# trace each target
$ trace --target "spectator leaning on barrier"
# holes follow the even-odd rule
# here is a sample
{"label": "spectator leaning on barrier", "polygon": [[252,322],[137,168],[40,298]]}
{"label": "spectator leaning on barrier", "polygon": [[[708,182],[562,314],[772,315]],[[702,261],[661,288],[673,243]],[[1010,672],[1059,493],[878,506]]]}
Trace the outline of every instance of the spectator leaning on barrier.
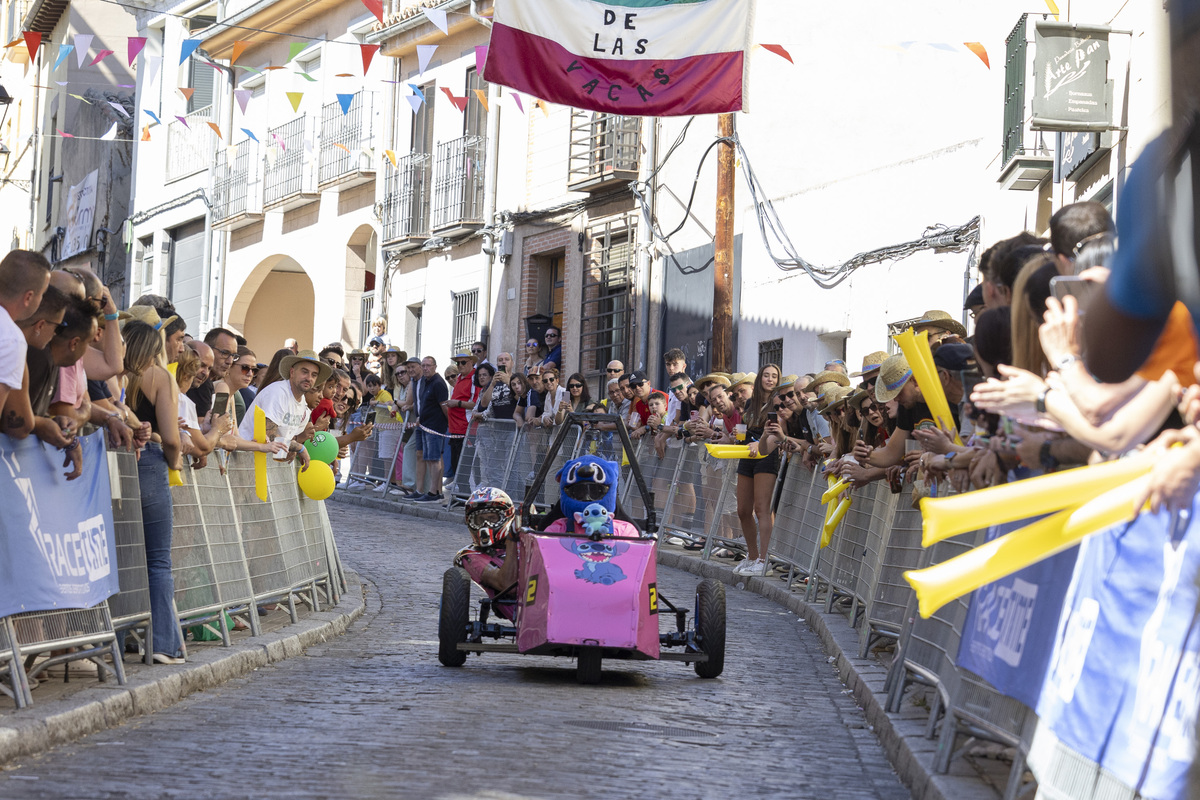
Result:
{"label": "spectator leaning on barrier", "polygon": [[202,418],[208,415],[216,389],[216,383],[224,378],[237,356],[237,339],[230,330],[218,327],[206,332],[203,342],[213,350],[213,360],[208,379],[190,391],[189,396],[196,404],[198,415]]}
{"label": "spectator leaning on barrier", "polygon": [[62,447],[59,431],[70,439],[66,447],[68,462],[74,464],[74,469],[67,475],[70,480],[82,474],[81,452],[74,437],[80,423],[70,402],[56,399],[62,367],[70,367],[78,362],[96,333],[97,321],[88,304],[72,299],[67,305],[64,316],[48,347],[42,350],[29,350],[27,354],[30,381],[29,390],[33,413],[40,417],[53,417],[53,423],[35,422],[35,435],[57,447]]}
{"label": "spectator leaning on barrier", "polygon": [[741,414],[734,404],[729,391],[730,380],[722,375],[714,375],[707,391],[707,397],[714,413],[709,437],[720,443],[730,443],[734,441],[735,427],[743,422]]}
{"label": "spectator leaning on barrier", "polygon": [[300,442],[307,438],[306,433],[310,425],[310,411],[305,401],[305,394],[318,386],[323,386],[331,373],[331,368],[320,360],[312,350],[303,350],[298,354],[290,354],[280,360],[278,370],[283,379],[275,382],[260,390],[239,427],[239,435],[244,439],[254,441],[254,421],[255,409],[262,409],[265,414],[268,440],[286,443],[288,450],[284,460],[298,459],[306,470],[310,457]]}
{"label": "spectator leaning on barrier", "polygon": [[468,425],[467,411],[473,408],[478,398],[478,388],[474,382],[474,358],[468,353],[456,353],[453,358],[457,371],[457,378],[447,403],[448,430],[450,435],[448,442],[450,450],[450,470],[452,476],[456,470]]}
{"label": "spectator leaning on barrier", "polygon": [[486,417],[486,413],[491,403],[494,385],[495,369],[491,364],[485,362],[479,364],[475,367],[473,381],[476,397],[474,406],[468,410],[468,422],[477,418],[482,420]]}
{"label": "spectator leaning on barrier", "polygon": [[27,340],[17,324],[32,316],[38,308],[50,279],[50,264],[42,255],[30,251],[12,250],[0,262],[0,407],[4,406],[8,392],[21,390],[26,360]]}
{"label": "spectator leaning on barrier", "polygon": [[648,398],[654,390],[645,372],[639,370],[629,374],[628,385],[633,395],[627,423],[631,431],[631,436],[637,438],[644,434],[651,412],[647,403]]}
{"label": "spectator leaning on barrier", "polygon": [[539,423],[544,409],[545,392],[540,368],[536,368],[526,375],[529,388],[525,398],[524,416],[526,424]]}
{"label": "spectator leaning on barrier", "polygon": [[542,427],[552,427],[555,423],[558,412],[569,405],[569,400],[566,389],[561,384],[558,370],[552,367],[542,367],[540,373],[543,389],[542,398],[542,413],[539,420]]}
{"label": "spectator leaning on barrier", "polygon": [[526,411],[528,407],[529,397],[532,390],[528,379],[520,372],[509,377],[509,387],[511,395],[515,404],[512,418],[518,431],[525,425],[526,417]]}
{"label": "spectator leaning on barrier", "polygon": [[911,409],[920,402],[921,396],[907,361],[901,353],[888,358],[882,365],[875,387],[875,397],[877,402],[885,404],[897,403],[897,427],[883,448],[874,448],[861,441],[855,445],[853,453],[859,464],[882,468],[900,465],[905,459],[905,442],[909,440],[913,426]]}
{"label": "spectator leaning on barrier", "polygon": [[[35,431],[40,419],[33,409],[30,396],[30,374],[27,362],[29,352],[44,352],[63,322],[67,307],[71,300],[68,296],[53,286],[47,286],[35,313],[18,323],[26,346],[20,367],[21,380],[15,390],[8,392],[3,405],[3,415],[0,430],[12,438],[24,438]],[[64,447],[69,443],[60,426],[43,421],[43,433],[39,437],[57,447]],[[47,436],[51,437],[56,441],[50,441]]]}
{"label": "spectator leaning on barrier", "polygon": [[417,441],[421,456],[417,466],[416,487],[417,496],[412,499],[423,502],[441,501],[441,488],[442,460],[448,426],[448,420],[443,406],[449,398],[449,390],[443,378],[438,374],[436,360],[431,356],[426,356],[422,361],[422,374],[415,389],[415,403],[418,425],[413,437]]}

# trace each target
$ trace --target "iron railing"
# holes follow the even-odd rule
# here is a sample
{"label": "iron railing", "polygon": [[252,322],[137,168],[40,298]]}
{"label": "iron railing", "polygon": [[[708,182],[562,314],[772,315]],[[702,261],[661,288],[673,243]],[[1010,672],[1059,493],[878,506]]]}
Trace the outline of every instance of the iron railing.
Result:
{"label": "iron railing", "polygon": [[453,293],[453,308],[452,349],[454,353],[463,353],[468,352],[471,345],[476,339],[478,332],[478,306],[479,292],[477,288],[467,291]]}
{"label": "iron railing", "polygon": [[610,180],[631,180],[636,178],[639,166],[642,118],[578,110],[572,110],[568,185],[574,187],[579,185],[598,184]]}
{"label": "iron railing", "polygon": [[340,102],[327,103],[322,110],[321,147],[318,171],[318,181],[322,184],[336,180],[346,175],[356,173],[371,161],[363,158],[363,151],[370,151],[374,145],[374,111],[375,93],[363,90],[355,93],[347,111],[343,112]]}
{"label": "iron railing", "polygon": [[276,156],[266,156],[264,178],[264,204],[269,205],[305,191],[307,187],[305,179],[305,136],[307,124],[307,116],[301,116],[285,124],[268,130],[265,144],[268,149],[274,147]]}
{"label": "iron railing", "polygon": [[167,126],[167,157],[165,181],[170,182],[204,171],[211,165],[214,146],[214,133],[206,123],[212,119],[212,106],[209,105],[187,114],[183,119],[170,122]]}
{"label": "iron railing", "polygon": [[252,142],[247,139],[240,142],[232,163],[230,163],[227,150],[221,149],[216,153],[214,178],[213,215],[214,222],[220,222],[234,218],[247,212],[251,178],[251,168],[255,160],[252,154]]}
{"label": "iron railing", "polygon": [[479,136],[467,135],[451,141],[439,143],[437,147],[437,165],[434,191],[433,228],[437,230],[463,225],[483,225],[483,199],[486,138]]}
{"label": "iron railing", "polygon": [[429,234],[429,176],[431,157],[428,153],[413,153],[397,160],[396,168],[388,169],[385,181],[385,196],[383,202],[383,237],[385,243],[412,238],[427,238]]}

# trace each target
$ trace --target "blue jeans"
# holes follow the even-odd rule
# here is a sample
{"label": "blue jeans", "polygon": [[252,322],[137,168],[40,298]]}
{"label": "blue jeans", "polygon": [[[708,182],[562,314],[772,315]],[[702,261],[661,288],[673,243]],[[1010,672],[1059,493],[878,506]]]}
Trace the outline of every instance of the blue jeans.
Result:
{"label": "blue jeans", "polygon": [[138,469],[151,609],[154,652],[175,656],[182,656],[182,643],[173,604],[174,594],[171,554],[173,523],[172,501],[168,480],[168,470],[160,444],[150,442],[143,451],[138,462]]}

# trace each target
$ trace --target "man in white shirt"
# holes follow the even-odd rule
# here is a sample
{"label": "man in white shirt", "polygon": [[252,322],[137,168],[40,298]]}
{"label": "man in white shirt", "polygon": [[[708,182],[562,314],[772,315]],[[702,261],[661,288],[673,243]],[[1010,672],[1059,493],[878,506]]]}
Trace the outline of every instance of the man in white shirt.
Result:
{"label": "man in white shirt", "polygon": [[50,264],[41,254],[32,251],[12,250],[0,262],[0,408],[4,407],[9,391],[21,391],[26,362],[27,344],[23,333],[17,324],[33,315],[37,310],[50,278]]}
{"label": "man in white shirt", "polygon": [[255,409],[261,408],[267,418],[267,440],[286,443],[289,449],[282,460],[290,461],[296,456],[306,469],[309,461],[308,453],[296,438],[304,433],[309,423],[310,413],[304,395],[325,384],[331,373],[331,368],[319,359],[313,350],[303,350],[297,354],[283,358],[279,365],[279,373],[285,380],[273,383],[258,393],[239,426],[239,436],[253,442]]}

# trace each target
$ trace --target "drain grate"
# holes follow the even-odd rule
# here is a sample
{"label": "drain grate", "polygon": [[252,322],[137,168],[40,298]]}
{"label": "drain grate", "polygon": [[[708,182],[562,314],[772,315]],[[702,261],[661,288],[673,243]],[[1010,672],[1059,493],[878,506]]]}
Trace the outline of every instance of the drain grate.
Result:
{"label": "drain grate", "polygon": [[602,731],[631,733],[683,739],[716,738],[718,734],[689,728],[654,725],[642,723],[627,723],[586,720],[568,720],[566,724],[576,727]]}

